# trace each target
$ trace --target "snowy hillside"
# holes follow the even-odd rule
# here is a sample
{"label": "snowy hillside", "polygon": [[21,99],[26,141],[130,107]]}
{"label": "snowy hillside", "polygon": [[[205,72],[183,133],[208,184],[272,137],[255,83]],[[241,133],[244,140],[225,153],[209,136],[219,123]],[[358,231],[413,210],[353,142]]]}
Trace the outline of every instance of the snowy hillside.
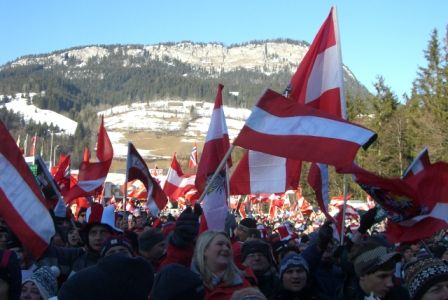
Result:
{"label": "snowy hillside", "polygon": [[[29,101],[24,94],[19,93],[14,96],[16,97],[7,96],[11,101],[3,105],[9,110],[11,110],[16,113],[21,114],[26,122],[32,120],[37,123],[58,126],[65,134],[72,135],[74,134],[78,123],[74,121],[69,118],[50,110],[44,110],[37,107],[32,104],[32,98],[37,94],[33,93],[29,93]],[[3,98],[4,96],[0,94],[0,98]]]}
{"label": "snowy hillside", "polygon": [[[98,115],[104,115],[105,126],[113,143],[114,149],[114,156],[117,158],[125,158],[127,151],[127,141],[123,141],[124,133],[131,131],[135,131],[167,133],[177,133],[184,137],[182,141],[190,143],[198,139],[203,140],[207,133],[214,104],[195,101],[161,100],[147,103],[134,103],[130,105],[117,106],[104,111],[98,112]],[[241,109],[224,106],[224,110],[230,139],[234,139],[243,126],[245,121],[250,114],[250,110],[246,109]],[[147,158],[151,156],[150,150],[145,149],[139,150],[141,155]]]}

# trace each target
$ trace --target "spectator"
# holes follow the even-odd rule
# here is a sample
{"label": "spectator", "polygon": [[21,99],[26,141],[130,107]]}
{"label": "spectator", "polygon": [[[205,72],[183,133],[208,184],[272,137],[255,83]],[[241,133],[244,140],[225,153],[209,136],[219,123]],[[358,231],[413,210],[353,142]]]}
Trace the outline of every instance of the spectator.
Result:
{"label": "spectator", "polygon": [[124,255],[111,255],[103,258],[95,265],[84,269],[71,276],[62,286],[58,294],[58,300],[87,300],[118,299],[147,300],[151,290],[154,278],[154,272],[150,264],[140,257],[128,257]]}
{"label": "spectator", "polygon": [[164,234],[158,229],[151,228],[140,235],[138,240],[139,254],[152,264],[151,265],[157,270],[159,266],[161,260],[166,254],[167,245]]}
{"label": "spectator", "polygon": [[50,267],[44,266],[37,269],[30,278],[24,281],[22,285],[21,295],[20,300],[28,300],[26,299],[34,300],[46,300],[57,295],[58,289],[57,277],[59,276],[59,269],[55,266]]}
{"label": "spectator", "polygon": [[200,274],[203,283],[205,287],[205,299],[230,299],[234,291],[243,288],[251,286],[249,282],[241,271],[236,266],[233,261],[232,250],[230,240],[226,234],[222,232],[212,231],[206,231],[200,235],[197,241],[194,256],[193,269]]}
{"label": "spectator", "polygon": [[101,204],[93,203],[92,206],[87,209],[87,222],[83,227],[81,231],[81,237],[87,247],[87,251],[76,260],[73,265],[73,271],[75,272],[92,265],[96,264],[100,256],[101,249],[105,241],[113,235],[121,232],[121,230],[115,227],[115,220],[114,207],[112,206],[103,207]]}
{"label": "spectator", "polygon": [[412,300],[439,300],[448,299],[448,267],[445,262],[437,258],[429,258],[421,260],[412,263],[405,268],[405,280]]}
{"label": "spectator", "polygon": [[[195,273],[186,267],[178,264],[170,264],[161,269],[157,274],[155,278],[151,294],[151,300],[175,300],[179,299],[186,300],[202,300],[204,297],[204,287],[198,274]],[[175,288],[173,288],[173,283],[175,283]]]}
{"label": "spectator", "polygon": [[272,256],[272,251],[270,245],[260,240],[249,240],[243,243],[242,250],[242,255],[243,265],[250,268],[256,276],[257,281],[257,285],[263,294],[268,298],[273,296],[277,282],[277,279],[275,267]]}
{"label": "spectator", "polygon": [[279,274],[280,284],[275,294],[271,299],[316,299],[315,294],[309,283],[309,266],[307,261],[300,255],[294,253],[284,257],[281,262]]}
{"label": "spectator", "polygon": [[366,297],[374,297],[384,299],[409,299],[409,293],[400,285],[395,286],[393,280],[395,265],[401,258],[400,253],[391,252],[388,248],[377,241],[371,240],[367,240],[354,245],[350,254],[350,259],[353,264],[355,274],[349,274],[342,292],[339,296],[339,299],[348,299],[352,300],[363,299]]}

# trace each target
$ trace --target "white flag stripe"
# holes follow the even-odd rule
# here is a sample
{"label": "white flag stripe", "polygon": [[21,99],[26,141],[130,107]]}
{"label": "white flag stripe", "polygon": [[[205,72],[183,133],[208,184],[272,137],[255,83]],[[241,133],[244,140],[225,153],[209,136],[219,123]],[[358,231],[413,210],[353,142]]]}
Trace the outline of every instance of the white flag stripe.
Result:
{"label": "white flag stripe", "polygon": [[169,171],[169,173],[167,175],[167,182],[168,182],[180,188],[186,187],[188,185],[193,185],[194,187],[196,175],[194,175],[187,177],[179,177],[176,171],[170,168]]}
{"label": "white flag stripe", "polygon": [[206,143],[212,140],[218,139],[222,139],[223,135],[227,135],[228,134],[227,127],[225,120],[224,113],[222,106],[220,108],[216,109],[213,110],[210,120],[213,120],[213,122],[210,122],[210,126],[207,135],[205,143]]}
{"label": "white flag stripe", "polygon": [[326,49],[326,50],[318,55],[317,54],[316,60],[313,66],[312,72],[310,74],[307,84],[305,103],[308,103],[320,97],[325,91],[336,88],[340,88],[340,87],[342,72],[341,68],[337,67],[341,64],[340,60],[337,46],[336,45]]}
{"label": "white flag stripe", "polygon": [[337,139],[363,145],[369,141],[372,136],[372,132],[370,130],[351,124],[330,119],[313,116],[301,116],[281,117],[275,116],[255,105],[249,118],[244,125],[259,133],[281,136],[307,136]]}
{"label": "white flag stripe", "polygon": [[444,221],[448,223],[448,203],[442,203],[438,202],[433,208],[430,213],[424,215],[420,215],[407,220],[399,223],[399,224],[403,226],[410,227],[423,220],[430,217]]}
{"label": "white flag stripe", "polygon": [[329,180],[328,169],[328,165],[317,163],[317,167],[318,166],[320,170],[321,179],[322,187],[321,185],[322,196],[322,200],[324,205],[328,213],[329,199]]}
{"label": "white flag stripe", "polygon": [[28,225],[31,230],[43,240],[49,243],[51,238],[55,234],[53,222],[49,214],[47,209],[37,196],[33,192],[27,183],[16,169],[4,155],[0,152],[0,173],[4,175],[0,177],[0,187],[8,199],[13,199],[10,202],[17,212]]}
{"label": "white flag stripe", "polygon": [[248,155],[249,161],[250,185],[251,193],[255,194],[264,192],[267,190],[273,193],[276,192],[284,192],[286,185],[286,158],[271,155],[256,151],[250,150]]}
{"label": "white flag stripe", "polygon": [[107,177],[102,177],[95,180],[92,180],[78,181],[77,185],[83,190],[87,192],[89,192],[93,191],[103,184],[105,182],[106,178]]}

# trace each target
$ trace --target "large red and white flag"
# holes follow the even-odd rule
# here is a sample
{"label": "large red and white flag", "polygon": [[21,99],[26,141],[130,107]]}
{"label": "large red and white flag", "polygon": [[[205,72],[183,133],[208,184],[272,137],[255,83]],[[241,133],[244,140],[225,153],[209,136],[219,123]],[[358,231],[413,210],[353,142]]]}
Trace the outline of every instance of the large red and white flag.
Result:
{"label": "large red and white flag", "polygon": [[[343,69],[337,21],[335,8],[332,8],[328,16],[324,22],[305,56],[291,80],[289,87],[289,98],[301,103],[315,108],[324,111],[337,117],[346,118],[346,106],[343,81]],[[328,195],[328,165],[312,163],[310,169],[308,177],[308,181],[315,191],[317,200],[322,211],[329,217],[328,208],[328,204],[329,200]]]}
{"label": "large red and white flag", "polygon": [[417,191],[417,195],[418,205],[420,208],[419,214],[409,219],[399,222],[388,222],[386,230],[387,236],[391,242],[405,242],[416,241],[431,237],[440,230],[448,228],[448,163],[439,161],[426,167],[425,169],[418,173],[405,179],[405,181]]}
{"label": "large red and white flag", "polygon": [[437,231],[448,227],[448,164],[444,162],[438,162],[429,165],[421,171],[414,175],[404,179],[400,178],[384,178],[363,169],[355,165],[337,172],[352,173],[357,183],[383,208],[386,213],[387,219],[386,236],[392,242],[410,242],[420,240],[431,237]]}
{"label": "large red and white flag", "polygon": [[352,163],[360,146],[367,148],[377,135],[370,130],[324,112],[293,101],[287,101],[284,96],[268,89],[261,97],[233,144],[244,148],[283,157],[299,160],[323,163],[338,166],[348,165]]}
{"label": "large red and white flag", "polygon": [[[208,131],[200,160],[198,166],[195,183],[198,191],[202,193],[210,179],[217,169],[220,163],[229,149],[230,145],[225,117],[223,109],[222,94],[223,85],[219,84]],[[207,229],[216,230],[224,230],[224,223],[228,208],[227,204],[226,169],[224,168],[210,185],[203,200],[203,214],[201,220],[201,232]],[[226,166],[231,167],[230,157]]]}
{"label": "large red and white flag", "polygon": [[402,177],[405,178],[416,175],[417,174],[424,170],[425,168],[429,167],[431,163],[430,162],[429,156],[428,149],[425,147],[415,158],[404,172]]}
{"label": "large red and white flag", "polygon": [[275,193],[284,192],[289,189],[297,189],[300,177],[301,162],[299,161],[271,155],[265,153],[248,150],[245,154],[232,174],[230,181],[230,191],[231,195],[243,195],[265,193]]}
{"label": "large red and white flag", "polygon": [[192,151],[190,155],[189,166],[190,169],[197,167],[197,163],[198,159],[197,154],[197,147],[196,142],[192,149]]}
{"label": "large red and white flag", "polygon": [[163,190],[167,196],[174,200],[178,199],[180,197],[184,197],[187,191],[190,191],[191,189],[195,189],[195,183],[196,175],[183,174],[181,167],[176,158],[176,156],[174,153],[171,165],[168,171],[165,183],[163,187]]}
{"label": "large red and white flag", "polygon": [[138,179],[143,183],[146,188],[147,192],[147,206],[153,216],[157,216],[160,211],[164,209],[168,201],[167,197],[163,191],[159,184],[151,175],[145,162],[136,149],[132,143],[128,143],[128,150],[127,163],[126,174],[127,182]]}
{"label": "large red and white flag", "polygon": [[305,104],[339,117],[345,118],[346,114],[346,107],[343,86],[343,68],[337,22],[335,7],[332,7],[329,14],[312,43],[309,49],[291,80],[289,88],[290,92],[288,97],[300,103]]}
{"label": "large red and white flag", "polygon": [[3,141],[0,144],[0,171],[2,175],[0,178],[0,214],[5,220],[8,225],[26,248],[30,250],[35,258],[39,258],[47,248],[53,235],[55,234],[55,228],[47,206],[47,202],[44,198],[37,184],[33,175],[25,161],[20,150],[2,122],[0,122],[0,139]]}
{"label": "large red and white flag", "polygon": [[65,202],[68,203],[77,197],[93,195],[101,188],[105,181],[113,158],[113,148],[105,128],[104,127],[104,120],[102,115],[98,136],[96,156],[97,155],[98,162],[83,161],[80,166],[78,176],[78,183],[67,192],[63,194]]}

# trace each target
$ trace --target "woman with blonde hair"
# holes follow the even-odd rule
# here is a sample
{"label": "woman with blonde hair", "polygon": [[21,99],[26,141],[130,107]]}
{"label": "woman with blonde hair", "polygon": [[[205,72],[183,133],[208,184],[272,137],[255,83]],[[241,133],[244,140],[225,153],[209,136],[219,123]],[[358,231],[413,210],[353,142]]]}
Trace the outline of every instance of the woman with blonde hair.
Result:
{"label": "woman with blonde hair", "polygon": [[223,232],[213,231],[206,231],[200,235],[196,243],[195,251],[193,261],[193,270],[200,274],[202,280],[205,287],[205,299],[231,299],[232,294],[237,290],[252,286],[245,277],[245,273],[237,268],[233,260],[233,256],[231,244],[229,237]]}

